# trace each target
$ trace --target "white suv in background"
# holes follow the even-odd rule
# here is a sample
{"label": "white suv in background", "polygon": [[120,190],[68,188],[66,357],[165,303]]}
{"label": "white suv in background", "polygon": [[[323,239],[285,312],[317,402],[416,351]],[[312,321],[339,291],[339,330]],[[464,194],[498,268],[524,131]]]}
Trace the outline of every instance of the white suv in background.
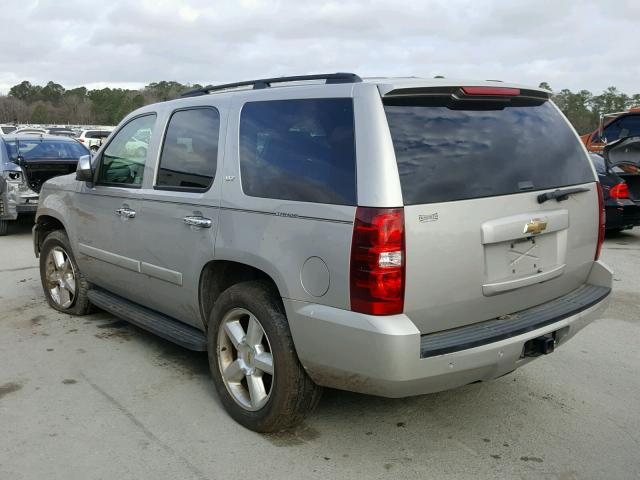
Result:
{"label": "white suv in background", "polygon": [[111,133],[111,129],[91,129],[89,130],[82,130],[81,134],[77,138],[78,141],[88,148],[93,152],[96,152],[100,146]]}

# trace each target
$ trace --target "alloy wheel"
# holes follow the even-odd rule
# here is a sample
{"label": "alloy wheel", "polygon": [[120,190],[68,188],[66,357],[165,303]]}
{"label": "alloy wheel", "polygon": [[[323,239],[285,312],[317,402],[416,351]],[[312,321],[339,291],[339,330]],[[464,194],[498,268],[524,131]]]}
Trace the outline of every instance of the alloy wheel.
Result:
{"label": "alloy wheel", "polygon": [[70,308],[74,303],[76,292],[76,272],[68,254],[60,247],[55,246],[47,253],[45,275],[47,287],[51,298],[55,304],[64,309]]}
{"label": "alloy wheel", "polygon": [[227,313],[224,317],[219,328],[217,342],[217,353],[219,369],[224,383],[233,400],[246,410],[251,411],[261,410],[270,398],[274,380],[274,363],[270,344],[266,332],[255,315],[243,308],[235,308]]}

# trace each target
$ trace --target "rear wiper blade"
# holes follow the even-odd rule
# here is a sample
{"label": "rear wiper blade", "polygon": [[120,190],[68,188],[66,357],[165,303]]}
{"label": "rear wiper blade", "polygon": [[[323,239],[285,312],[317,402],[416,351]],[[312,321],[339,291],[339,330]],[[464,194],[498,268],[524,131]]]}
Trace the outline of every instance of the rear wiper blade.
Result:
{"label": "rear wiper blade", "polygon": [[560,190],[560,189],[550,192],[548,192],[538,195],[537,199],[540,204],[553,199],[557,200],[558,202],[566,200],[570,197],[569,196],[577,193],[581,193],[590,191],[590,188],[579,187],[581,188],[571,188]]}

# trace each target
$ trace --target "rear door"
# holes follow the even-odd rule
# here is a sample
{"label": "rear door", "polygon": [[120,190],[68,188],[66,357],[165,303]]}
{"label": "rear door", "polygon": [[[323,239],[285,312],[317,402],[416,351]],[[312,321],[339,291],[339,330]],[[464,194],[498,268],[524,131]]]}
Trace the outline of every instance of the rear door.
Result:
{"label": "rear door", "polygon": [[145,288],[134,300],[141,304],[198,327],[202,327],[202,317],[199,309],[198,294],[200,275],[205,265],[214,258],[214,245],[218,223],[222,165],[223,143],[225,127],[220,118],[226,118],[227,100],[212,100],[212,105],[187,107],[167,112],[166,127],[161,145],[155,177],[145,184],[140,192],[139,211],[136,220],[134,254],[140,265],[139,281]]}
{"label": "rear door", "polygon": [[[405,208],[406,244],[406,275],[405,312],[423,333],[445,330],[509,314],[554,299],[575,289],[584,283],[594,260],[598,231],[597,190],[594,171],[576,134],[559,111],[542,92],[522,91],[517,95],[473,95],[457,88],[407,93],[392,91],[383,100],[396,156]],[[540,203],[539,195],[565,187],[585,189],[562,201],[550,200]]]}

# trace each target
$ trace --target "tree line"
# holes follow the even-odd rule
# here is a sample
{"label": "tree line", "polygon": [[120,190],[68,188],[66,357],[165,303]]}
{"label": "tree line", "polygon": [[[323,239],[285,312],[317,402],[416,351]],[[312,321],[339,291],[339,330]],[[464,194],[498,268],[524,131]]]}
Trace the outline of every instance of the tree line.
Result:
{"label": "tree line", "polygon": [[[587,90],[581,90],[577,92],[573,92],[568,89],[564,89],[554,93],[553,100],[560,109],[567,117],[580,134],[588,133],[594,130],[598,127],[600,116],[605,114],[625,111],[634,106],[640,106],[640,94],[628,95],[620,91],[615,87],[611,86],[606,89],[599,95],[595,95]],[[551,87],[545,82],[542,82],[539,87],[545,88],[552,91]]]}
{"label": "tree line", "polygon": [[[84,87],[68,89],[52,81],[43,86],[31,84],[28,80],[12,86],[7,96],[0,96],[0,123],[10,122],[42,124],[117,125],[126,114],[144,105],[176,98],[186,91],[201,87],[197,84],[190,85],[172,81],[153,82],[138,90],[116,88],[88,89]],[[601,114],[623,111],[635,105],[640,106],[640,94],[627,95],[614,87],[609,87],[597,96],[586,89],[574,92],[566,88],[554,93],[553,100],[573,124],[581,135],[596,129]],[[539,86],[554,92],[548,83],[543,82]]]}
{"label": "tree line", "polygon": [[201,85],[186,85],[173,81],[163,81],[151,83],[138,90],[116,88],[88,89],[84,87],[66,89],[61,85],[50,81],[44,86],[32,84],[28,81],[24,81],[10,88],[8,95],[0,97],[0,123],[14,122],[19,123],[81,125],[117,125],[124,116],[132,111],[147,104],[178,98],[182,92],[197,88]]}

